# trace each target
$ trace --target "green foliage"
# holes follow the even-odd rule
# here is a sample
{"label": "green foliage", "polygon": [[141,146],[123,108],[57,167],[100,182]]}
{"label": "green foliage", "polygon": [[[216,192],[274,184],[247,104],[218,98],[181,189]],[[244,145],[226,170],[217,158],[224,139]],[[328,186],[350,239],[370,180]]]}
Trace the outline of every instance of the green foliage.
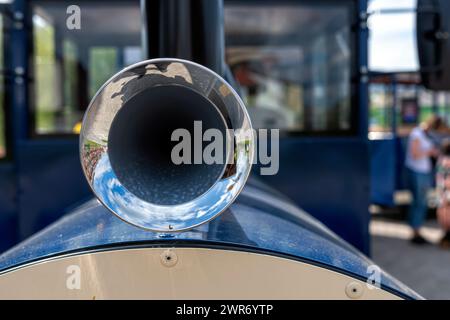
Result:
{"label": "green foliage", "polygon": [[93,47],[90,52],[90,64],[89,68],[90,74],[89,90],[90,98],[94,96],[96,92],[117,70],[117,49],[110,47]]}
{"label": "green foliage", "polygon": [[89,47],[89,66],[84,65],[79,59],[79,44],[76,39],[60,39],[62,45],[63,63],[57,59],[55,52],[55,32],[54,27],[41,18],[34,16],[34,32],[33,36],[34,42],[34,64],[35,80],[34,87],[36,105],[35,116],[37,133],[65,133],[72,132],[73,127],[81,118],[81,110],[88,106],[80,106],[78,99],[80,89],[78,75],[79,68],[88,68],[88,92],[80,94],[88,94],[90,99],[105,81],[117,71],[117,49],[113,47]]}

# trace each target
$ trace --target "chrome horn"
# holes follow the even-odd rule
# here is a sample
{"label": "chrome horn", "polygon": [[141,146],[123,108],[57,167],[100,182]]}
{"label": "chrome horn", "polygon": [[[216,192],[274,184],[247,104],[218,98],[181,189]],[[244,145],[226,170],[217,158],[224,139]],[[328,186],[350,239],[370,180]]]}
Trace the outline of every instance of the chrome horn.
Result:
{"label": "chrome horn", "polygon": [[[80,153],[83,170],[92,190],[103,205],[124,221],[142,228],[158,232],[168,232],[183,231],[207,222],[222,213],[234,200],[242,189],[249,175],[253,158],[254,138],[249,117],[242,101],[230,85],[216,73],[193,62],[176,59],[156,59],[141,62],[128,67],[115,75],[102,86],[92,100],[85,114],[80,135]],[[174,164],[171,153],[175,142],[170,138],[175,129],[184,129],[196,136],[194,121],[201,121],[203,130],[215,127],[228,138],[223,148],[225,159],[224,163]]]}

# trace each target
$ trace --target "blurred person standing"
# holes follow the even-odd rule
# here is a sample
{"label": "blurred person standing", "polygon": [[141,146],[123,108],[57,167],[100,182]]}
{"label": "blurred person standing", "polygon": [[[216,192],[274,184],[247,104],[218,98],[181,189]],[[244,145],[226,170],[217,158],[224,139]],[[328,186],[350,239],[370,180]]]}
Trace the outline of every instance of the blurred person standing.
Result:
{"label": "blurred person standing", "polygon": [[406,160],[405,164],[408,170],[409,185],[413,198],[412,202],[410,206],[408,216],[409,224],[413,231],[411,242],[415,244],[425,244],[429,242],[421,236],[420,229],[424,222],[428,210],[427,197],[427,193],[432,185],[432,164],[431,157],[438,157],[439,151],[435,146],[430,135],[432,131],[439,129],[442,124],[442,120],[437,116],[433,116],[413,129],[409,136],[407,148]]}
{"label": "blurred person standing", "polygon": [[438,221],[440,225],[444,232],[444,235],[440,241],[440,246],[444,248],[450,248],[450,139],[445,139],[442,143],[440,156],[437,162],[436,179],[437,194],[438,202],[437,215]]}

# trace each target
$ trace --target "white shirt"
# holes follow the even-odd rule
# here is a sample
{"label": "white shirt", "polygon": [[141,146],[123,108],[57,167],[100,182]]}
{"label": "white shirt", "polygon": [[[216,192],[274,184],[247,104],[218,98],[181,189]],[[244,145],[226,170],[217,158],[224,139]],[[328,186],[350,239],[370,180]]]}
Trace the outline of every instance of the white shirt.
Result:
{"label": "white shirt", "polygon": [[412,158],[412,143],[415,139],[419,141],[419,147],[422,152],[429,152],[433,148],[433,144],[431,140],[427,136],[424,131],[419,127],[415,127],[411,132],[409,136],[407,149],[406,160],[406,166],[410,169],[416,172],[423,173],[430,173],[432,169],[432,165],[431,160],[429,156],[424,156],[417,159]]}

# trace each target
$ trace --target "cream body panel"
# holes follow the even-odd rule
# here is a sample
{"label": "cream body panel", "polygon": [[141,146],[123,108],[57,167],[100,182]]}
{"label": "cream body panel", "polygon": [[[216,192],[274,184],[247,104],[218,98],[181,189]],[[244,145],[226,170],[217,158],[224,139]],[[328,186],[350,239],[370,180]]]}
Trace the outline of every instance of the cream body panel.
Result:
{"label": "cream body panel", "polygon": [[343,274],[323,268],[301,262],[269,255],[239,251],[198,248],[144,248],[140,249],[126,249],[84,253],[50,259],[24,266],[4,273],[0,275],[0,299],[351,299],[400,299],[396,296],[379,288],[370,289],[366,283]]}

